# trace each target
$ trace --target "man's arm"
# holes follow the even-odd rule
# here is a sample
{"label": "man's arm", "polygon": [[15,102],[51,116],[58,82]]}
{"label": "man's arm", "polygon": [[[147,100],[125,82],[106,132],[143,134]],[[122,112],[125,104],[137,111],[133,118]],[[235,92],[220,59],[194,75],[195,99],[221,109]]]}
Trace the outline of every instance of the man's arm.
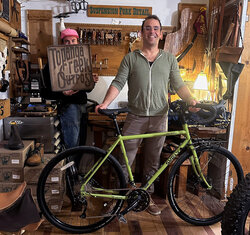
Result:
{"label": "man's arm", "polygon": [[185,101],[185,102],[190,105],[194,105],[198,102],[196,100],[192,95],[189,90],[187,86],[182,86],[182,87],[178,89],[177,93],[181,99]]}
{"label": "man's arm", "polygon": [[99,107],[101,109],[106,109],[111,102],[118,96],[119,92],[119,91],[115,86],[111,85],[110,86],[108,90],[102,103],[101,104],[96,106],[95,111],[97,114],[98,112]]}
{"label": "man's arm", "polygon": [[[200,102],[196,100],[192,95],[189,90],[187,86],[185,85],[178,89],[177,93],[180,97],[183,100],[189,105],[195,106],[195,105]],[[189,107],[189,111],[194,112],[198,112],[200,109],[199,108]]]}

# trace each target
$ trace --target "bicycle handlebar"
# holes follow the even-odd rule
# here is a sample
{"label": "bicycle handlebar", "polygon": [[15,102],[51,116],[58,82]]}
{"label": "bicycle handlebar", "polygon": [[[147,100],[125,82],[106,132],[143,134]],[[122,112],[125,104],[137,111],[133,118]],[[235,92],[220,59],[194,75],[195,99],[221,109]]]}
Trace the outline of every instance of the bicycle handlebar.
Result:
{"label": "bicycle handlebar", "polygon": [[[197,123],[203,125],[211,123],[216,120],[217,114],[218,104],[210,104],[198,103],[194,106],[189,106],[185,101],[181,100],[177,100],[170,104],[170,106],[174,113],[172,114],[176,115],[176,112],[182,123],[186,123],[187,122],[186,120],[188,119],[193,120]],[[189,107],[199,108],[201,110],[197,112],[193,112],[189,111]],[[192,115],[195,117],[196,114],[196,118],[194,119],[190,116]],[[198,121],[197,119],[198,116]]]}
{"label": "bicycle handlebar", "polygon": [[[200,110],[205,110],[209,111],[209,113],[205,112],[203,112],[203,115],[200,115],[199,111],[195,113],[200,117],[202,117],[202,120],[198,120],[199,124],[203,125],[211,123],[215,120],[217,115],[217,111],[215,107],[210,104],[206,104],[198,103],[193,107],[198,108],[202,109]],[[208,116],[206,117],[204,119],[204,116]]]}
{"label": "bicycle handlebar", "polygon": [[[217,113],[216,105],[206,104],[198,103],[194,106],[188,106],[186,103],[186,102],[179,100],[178,103],[180,107],[181,105],[180,109],[178,108],[175,109],[175,112],[176,111],[182,115],[186,113],[184,112],[189,110],[187,109],[190,107],[200,108],[201,110],[195,113],[199,116],[203,119],[197,122],[202,125],[208,124],[212,122],[216,119]],[[112,119],[117,118],[115,117],[121,113],[125,113],[129,112],[129,110],[126,106],[125,108],[111,109],[98,109],[98,112],[111,118]],[[207,111],[209,112],[204,112]]]}

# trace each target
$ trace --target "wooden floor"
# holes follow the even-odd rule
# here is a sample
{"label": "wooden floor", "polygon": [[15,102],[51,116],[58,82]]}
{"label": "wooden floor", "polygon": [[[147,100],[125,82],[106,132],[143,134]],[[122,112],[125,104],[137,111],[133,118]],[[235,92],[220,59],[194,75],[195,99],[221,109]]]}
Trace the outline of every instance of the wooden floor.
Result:
{"label": "wooden floor", "polygon": [[[220,235],[221,233],[220,223],[211,226],[203,227],[190,225],[179,218],[175,214],[168,204],[167,201],[159,197],[155,196],[154,200],[162,210],[161,215],[157,216],[153,216],[146,212],[141,212],[137,213],[133,212],[128,213],[125,218],[127,219],[127,224],[121,223],[115,218],[110,224],[96,232],[90,234],[107,235],[116,235],[120,234],[129,235],[168,235]],[[41,235],[66,234],[66,233],[54,227],[50,226],[46,226],[46,223],[35,232],[25,232],[25,235]]]}

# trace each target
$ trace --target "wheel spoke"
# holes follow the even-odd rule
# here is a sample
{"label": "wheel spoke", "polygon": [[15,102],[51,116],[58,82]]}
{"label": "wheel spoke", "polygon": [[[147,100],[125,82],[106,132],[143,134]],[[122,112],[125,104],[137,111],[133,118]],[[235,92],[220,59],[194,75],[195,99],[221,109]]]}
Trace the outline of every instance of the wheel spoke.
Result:
{"label": "wheel spoke", "polygon": [[[168,198],[173,209],[181,218],[190,223],[197,225],[209,225],[217,222],[221,219],[225,204],[225,196],[228,192],[225,191],[225,183],[226,175],[236,176],[234,183],[238,182],[238,179],[242,177],[242,170],[240,165],[236,158],[228,151],[222,147],[214,146],[205,146],[197,149],[197,153],[199,160],[201,172],[210,186],[212,187],[208,189],[206,182],[203,182],[202,178],[196,175],[191,164],[187,165],[186,160],[190,158],[189,153],[185,154],[179,158],[171,169],[168,185],[169,188],[168,193]],[[231,185],[231,190],[233,189],[233,185]]]}
{"label": "wheel spoke", "polygon": [[[91,232],[96,230],[110,222],[119,211],[123,204],[122,200],[113,199],[97,196],[98,197],[90,196],[94,194],[105,194],[122,195],[126,192],[124,189],[126,184],[122,170],[117,160],[110,156],[107,159],[84,187],[82,186],[85,181],[84,177],[96,162],[105,157],[106,153],[102,150],[92,147],[79,147],[77,148],[67,150],[56,156],[44,169],[40,177],[38,187],[38,198],[41,209],[46,218],[57,227],[65,231],[72,233],[82,233]],[[51,184],[50,179],[54,176],[56,169],[60,170],[60,184],[58,181],[58,186],[60,193],[60,198],[53,197],[50,193]],[[71,161],[66,161],[67,158],[72,155],[76,155],[81,158],[79,167],[74,165]],[[52,198],[57,204],[50,203]],[[108,210],[105,205],[109,204]],[[68,162],[66,165],[63,163]]]}

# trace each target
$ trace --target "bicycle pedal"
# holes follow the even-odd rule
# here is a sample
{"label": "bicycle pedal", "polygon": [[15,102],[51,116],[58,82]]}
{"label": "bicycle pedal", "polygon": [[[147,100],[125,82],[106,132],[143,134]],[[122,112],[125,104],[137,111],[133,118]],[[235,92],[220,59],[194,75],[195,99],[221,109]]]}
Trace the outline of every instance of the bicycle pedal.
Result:
{"label": "bicycle pedal", "polygon": [[120,214],[116,217],[118,217],[119,222],[121,222],[125,224],[127,224],[127,221],[123,215]]}

